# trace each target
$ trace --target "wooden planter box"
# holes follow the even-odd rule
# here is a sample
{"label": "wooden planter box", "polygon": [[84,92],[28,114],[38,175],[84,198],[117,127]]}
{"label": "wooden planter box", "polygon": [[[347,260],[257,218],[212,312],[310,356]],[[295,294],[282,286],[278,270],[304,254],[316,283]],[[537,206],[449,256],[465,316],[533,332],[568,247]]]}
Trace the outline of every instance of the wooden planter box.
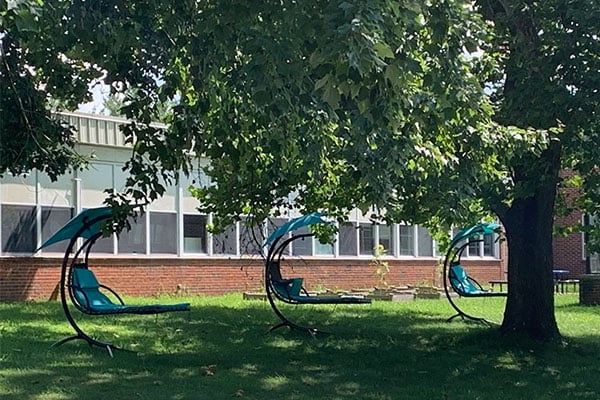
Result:
{"label": "wooden planter box", "polygon": [[414,298],[417,299],[439,299],[441,296],[439,290],[433,287],[417,287],[415,291]]}

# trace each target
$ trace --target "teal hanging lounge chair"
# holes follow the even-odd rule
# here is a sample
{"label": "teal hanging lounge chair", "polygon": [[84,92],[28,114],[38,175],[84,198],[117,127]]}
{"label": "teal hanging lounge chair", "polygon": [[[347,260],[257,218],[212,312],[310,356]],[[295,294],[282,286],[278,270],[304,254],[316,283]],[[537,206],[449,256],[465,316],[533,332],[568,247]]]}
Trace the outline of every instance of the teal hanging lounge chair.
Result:
{"label": "teal hanging lounge chair", "polygon": [[[106,348],[112,357],[112,350],[117,348],[114,344],[101,341],[90,336],[79,326],[71,310],[70,303],[82,313],[90,315],[141,314],[155,314],[178,311],[190,311],[190,303],[184,303],[164,305],[159,304],[135,306],[125,304],[119,295],[113,290],[106,286],[99,283],[95,275],[89,268],[89,257],[92,246],[102,235],[102,224],[111,217],[111,210],[105,207],[84,210],[68,222],[44,243],[40,248],[65,240],[70,240],[63,258],[59,288],[62,306],[66,317],[76,333],[54,343],[52,347],[58,346],[75,339],[82,339],[93,345]],[[82,245],[75,251],[76,244],[80,238],[85,239]]]}
{"label": "teal hanging lounge chair", "polygon": [[321,213],[312,213],[291,220],[284,224],[269,236],[265,244],[269,247],[265,264],[265,288],[268,300],[276,315],[280,318],[281,322],[272,327],[270,331],[286,326],[292,329],[307,332],[314,336],[316,333],[320,332],[317,328],[305,326],[293,322],[285,316],[277,305],[276,300],[285,303],[298,305],[339,304],[367,304],[371,302],[369,298],[358,296],[310,296],[303,286],[303,278],[299,277],[291,278],[283,278],[281,270],[281,262],[284,252],[293,241],[314,237],[312,233],[293,235],[294,231],[310,225],[330,223],[323,219]]}
{"label": "teal hanging lounge chair", "polygon": [[496,292],[484,289],[474,278],[470,277],[461,264],[461,257],[464,251],[470,244],[482,241],[481,237],[486,234],[492,234],[498,230],[499,225],[494,223],[481,223],[457,233],[452,240],[445,257],[443,270],[444,282],[444,291],[449,302],[457,313],[448,319],[448,322],[458,317],[474,321],[485,323],[490,323],[484,318],[473,316],[461,309],[453,298],[452,291],[461,297],[506,297],[508,292]]}

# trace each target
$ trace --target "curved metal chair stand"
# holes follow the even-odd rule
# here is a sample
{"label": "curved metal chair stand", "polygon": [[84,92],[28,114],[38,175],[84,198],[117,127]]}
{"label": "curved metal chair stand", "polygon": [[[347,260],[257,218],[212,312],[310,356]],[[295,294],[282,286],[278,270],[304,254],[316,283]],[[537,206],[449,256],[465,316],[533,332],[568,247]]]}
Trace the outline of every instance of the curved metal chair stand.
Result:
{"label": "curved metal chair stand", "polygon": [[[304,279],[299,277],[289,279],[283,278],[280,267],[284,251],[290,243],[296,240],[312,237],[312,233],[296,235],[281,241],[281,239],[290,231],[286,231],[272,240],[273,234],[266,243],[271,243],[265,263],[265,287],[267,298],[275,314],[280,318],[281,322],[270,328],[270,332],[282,327],[286,326],[292,329],[309,333],[314,337],[318,333],[326,333],[316,328],[298,324],[292,321],[284,315],[277,305],[276,300],[289,304],[299,305],[308,304],[367,304],[372,302],[369,298],[353,296],[333,296],[329,297],[315,296],[310,296],[302,285]],[[316,223],[324,223],[324,221]],[[293,220],[288,223],[293,223]]]}
{"label": "curved metal chair stand", "polygon": [[[87,210],[79,214],[46,242],[41,248],[64,239],[67,232],[71,236],[62,262],[60,284],[60,293],[62,306],[65,316],[76,333],[54,343],[51,347],[55,347],[76,339],[81,339],[95,346],[106,348],[110,356],[113,357],[113,349],[119,349],[116,345],[98,340],[87,334],[78,324],[72,313],[69,303],[73,304],[76,309],[84,314],[93,315],[134,314],[154,314],[177,311],[190,311],[190,303],[184,303],[168,305],[155,305],[127,306],[116,292],[108,287],[99,283],[92,271],[88,269],[89,254],[94,244],[102,235],[100,228],[101,222],[111,217],[109,211],[103,213],[91,212],[90,218],[85,215]],[[73,252],[79,238],[87,238],[77,251]],[[69,224],[78,218],[79,228],[71,226],[65,231]],[[115,303],[99,289],[109,292],[116,301]]]}
{"label": "curved metal chair stand", "polygon": [[[461,309],[454,300],[451,294],[451,290],[461,297],[505,297],[509,294],[506,292],[495,292],[485,289],[473,278],[468,275],[461,265],[461,256],[469,244],[483,241],[483,239],[471,240],[472,238],[492,233],[500,226],[492,223],[482,223],[461,231],[454,237],[446,254],[443,267],[444,285],[444,292],[450,304],[457,313],[446,320],[449,322],[458,317],[465,319],[490,325],[492,323],[484,318],[471,315]],[[461,244],[462,240],[466,242]]]}

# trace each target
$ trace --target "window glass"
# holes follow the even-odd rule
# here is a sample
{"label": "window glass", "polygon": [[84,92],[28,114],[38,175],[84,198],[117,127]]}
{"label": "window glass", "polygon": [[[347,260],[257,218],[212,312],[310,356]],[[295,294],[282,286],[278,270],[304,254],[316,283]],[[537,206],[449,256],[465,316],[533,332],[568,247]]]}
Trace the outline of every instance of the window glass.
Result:
{"label": "window glass", "polygon": [[468,254],[467,255],[472,257],[479,256],[480,256],[480,246],[481,242],[480,241],[480,237],[474,237],[469,240],[468,250]]}
{"label": "window glass", "polygon": [[357,230],[353,223],[348,222],[343,224],[339,226],[338,240],[339,244],[338,245],[339,249],[338,250],[340,255],[355,256],[357,255]]}
{"label": "window glass", "polygon": [[414,226],[400,225],[399,228],[399,251],[400,255],[410,256],[414,256]]}
{"label": "window glass", "polygon": [[492,257],[496,257],[496,255],[495,234],[487,234],[483,236],[484,241],[483,244],[484,252],[484,256]]}
{"label": "window glass", "polygon": [[379,225],[379,243],[384,249],[387,255],[393,255],[394,248],[393,247],[393,233],[392,226],[386,225]]}
{"label": "window glass", "polygon": [[114,252],[114,237],[112,234],[111,236],[99,238],[94,244],[91,249],[92,253],[104,253],[113,254]]}
{"label": "window glass", "polygon": [[[313,240],[311,236],[294,240],[292,243],[292,254],[296,256],[308,256],[312,255],[312,244]],[[306,226],[301,228],[294,231],[293,236],[303,235],[311,232],[309,230]]]}
{"label": "window glass", "polygon": [[[260,255],[262,252],[262,244],[265,239],[263,232],[263,225],[261,224],[252,226],[248,226],[244,223],[240,223],[240,248],[241,254],[252,255]],[[247,222],[247,219],[243,220]]]}
{"label": "window glass", "polygon": [[[474,257],[480,256],[496,257],[495,234],[487,234],[485,235],[476,237],[469,239],[469,243],[468,248],[463,255]],[[456,235],[460,230],[458,229],[453,229],[453,235]],[[465,243],[463,240],[458,246],[459,246]],[[482,245],[483,247],[483,254],[482,251]]]}
{"label": "window glass", "polygon": [[177,254],[177,219],[175,213],[170,213],[150,212],[150,252],[154,254],[160,253],[173,254]]}
{"label": "window glass", "polygon": [[433,256],[433,240],[426,227],[419,226],[417,227],[418,235],[418,256],[425,257],[429,257]]}
{"label": "window glass", "polygon": [[207,217],[204,215],[183,215],[183,227],[184,253],[207,253],[207,245],[206,240],[207,236],[206,231]]}
{"label": "window glass", "polygon": [[[42,243],[43,243],[66,224],[72,217],[73,211],[71,208],[55,207],[42,207]],[[64,253],[69,243],[68,239],[51,245],[42,250],[46,252],[57,252]]]}
{"label": "window glass", "polygon": [[333,255],[334,251],[333,245],[331,244],[325,243],[321,243],[316,237],[314,240],[314,247],[315,255]]}
{"label": "window glass", "polygon": [[374,250],[375,243],[374,238],[374,225],[369,223],[359,223],[359,231],[360,253],[362,255],[372,255]]}
{"label": "window glass", "polygon": [[237,230],[236,225],[231,225],[222,232],[213,236],[213,254],[220,254],[237,255]]}
{"label": "window glass", "polygon": [[[455,228],[453,228],[452,231],[452,239],[461,232],[461,229]],[[460,242],[464,244],[464,240]]]}
{"label": "window glass", "polygon": [[131,253],[138,254],[146,254],[146,219],[144,215],[138,215],[136,220],[130,218],[131,230],[123,230],[118,237],[118,253],[123,254],[127,254]]}
{"label": "window glass", "polygon": [[36,248],[36,211],[35,206],[13,205],[2,205],[2,252],[27,253],[32,253]]}

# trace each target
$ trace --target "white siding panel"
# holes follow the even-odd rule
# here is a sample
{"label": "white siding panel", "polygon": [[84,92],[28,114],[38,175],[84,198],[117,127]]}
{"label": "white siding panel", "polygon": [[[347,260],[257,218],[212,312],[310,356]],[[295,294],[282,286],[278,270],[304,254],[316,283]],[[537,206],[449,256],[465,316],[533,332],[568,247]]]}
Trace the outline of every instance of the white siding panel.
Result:
{"label": "white siding panel", "polygon": [[105,189],[113,187],[114,178],[113,180],[113,165],[109,164],[95,163],[91,163],[88,169],[80,173],[82,193],[82,207],[87,208],[100,206],[106,197]]}
{"label": "white siding panel", "polygon": [[1,194],[1,203],[34,204],[36,203],[36,182],[35,173],[32,173],[25,176],[19,176],[15,177],[6,175],[0,181],[2,187],[0,192]]}
{"label": "white siding panel", "polygon": [[39,175],[39,185],[40,189],[39,196],[39,203],[46,206],[65,207],[71,207],[73,200],[72,192],[73,188],[72,174],[67,173],[67,174],[59,177],[56,182],[52,182],[47,175],[40,173]]}

